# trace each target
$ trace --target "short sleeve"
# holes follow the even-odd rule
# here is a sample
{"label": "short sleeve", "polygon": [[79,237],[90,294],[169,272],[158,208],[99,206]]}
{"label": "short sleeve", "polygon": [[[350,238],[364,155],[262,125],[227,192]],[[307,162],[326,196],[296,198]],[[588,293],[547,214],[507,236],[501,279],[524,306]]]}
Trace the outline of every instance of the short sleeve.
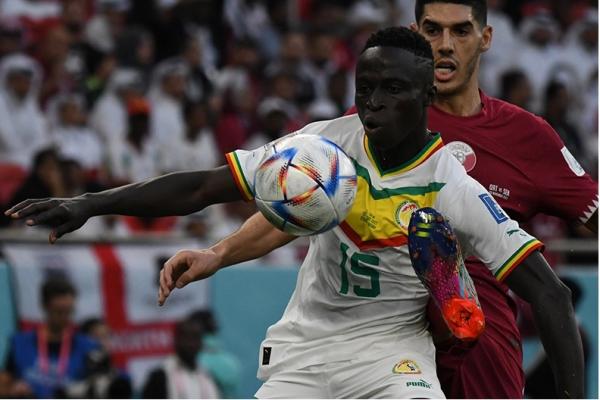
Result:
{"label": "short sleeve", "polygon": [[251,151],[238,150],[228,153],[225,156],[229,167],[234,178],[236,184],[245,201],[250,201],[254,199],[254,176],[256,171],[261,164],[272,152],[272,144],[270,143]]}
{"label": "short sleeve", "polygon": [[254,199],[254,177],[257,170],[264,160],[265,160],[276,152],[276,145],[285,139],[298,134],[310,134],[317,135],[332,139],[326,128],[335,119],[330,121],[318,121],[307,125],[299,130],[277,139],[251,151],[240,150],[236,150],[225,155],[226,160],[234,178],[236,184],[245,201],[249,201]]}
{"label": "short sleeve", "polygon": [[502,281],[533,251],[543,247],[542,243],[519,227],[518,223],[510,218],[487,191],[480,184],[466,175],[464,179],[459,185],[446,185],[438,197],[439,209],[448,219],[458,237],[464,252],[463,256],[472,255],[481,260],[498,280]]}
{"label": "short sleeve", "polygon": [[535,156],[528,168],[531,173],[531,177],[538,190],[541,212],[568,220],[585,223],[598,208],[598,185],[582,167],[566,147],[558,135],[547,122],[540,118],[535,118],[535,146],[533,146]]}

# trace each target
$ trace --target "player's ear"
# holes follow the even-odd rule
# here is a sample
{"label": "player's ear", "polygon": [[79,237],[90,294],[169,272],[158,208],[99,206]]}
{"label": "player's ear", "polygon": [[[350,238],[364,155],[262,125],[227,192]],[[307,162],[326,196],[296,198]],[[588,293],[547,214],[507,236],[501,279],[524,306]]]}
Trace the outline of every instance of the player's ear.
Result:
{"label": "player's ear", "polygon": [[489,50],[491,46],[492,42],[493,32],[493,27],[489,25],[487,25],[483,28],[482,33],[482,37],[481,46],[480,48],[481,52],[485,52]]}
{"label": "player's ear", "polygon": [[412,31],[417,32],[418,32],[418,25],[414,22],[413,22],[409,24],[409,27]]}

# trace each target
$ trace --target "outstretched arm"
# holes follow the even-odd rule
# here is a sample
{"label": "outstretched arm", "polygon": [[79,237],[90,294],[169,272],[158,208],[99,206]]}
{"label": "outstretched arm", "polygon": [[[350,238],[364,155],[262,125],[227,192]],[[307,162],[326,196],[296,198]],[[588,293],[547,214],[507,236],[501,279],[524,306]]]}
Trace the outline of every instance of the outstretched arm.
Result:
{"label": "outstretched arm", "polygon": [[200,210],[209,205],[242,199],[227,165],[215,169],[202,171],[178,172],[96,193],[89,193],[74,198],[56,199],[34,199],[26,200],[14,206],[4,213],[16,219],[25,218],[28,225],[32,226],[42,224],[50,225],[53,229],[49,237],[52,243],[66,233],[74,231],[80,227],[91,217],[99,215],[117,214],[134,216],[157,217],[171,215],[185,215]]}
{"label": "outstretched arm", "polygon": [[159,299],[159,305],[163,304],[174,288],[182,288],[191,282],[207,278],[215,273],[221,268],[260,257],[288,243],[296,238],[277,229],[266,220],[261,213],[256,213],[251,217],[235,232],[208,249],[196,250],[181,250],[166,262],[160,274]]}
{"label": "outstretched arm", "polygon": [[539,251],[535,251],[529,256],[507,277],[505,281],[511,289],[523,299],[530,303],[538,330],[548,358],[552,367],[559,396],[569,398],[582,398],[584,394],[584,370],[583,353],[581,339],[577,326],[571,299],[571,292],[560,280],[555,274]]}

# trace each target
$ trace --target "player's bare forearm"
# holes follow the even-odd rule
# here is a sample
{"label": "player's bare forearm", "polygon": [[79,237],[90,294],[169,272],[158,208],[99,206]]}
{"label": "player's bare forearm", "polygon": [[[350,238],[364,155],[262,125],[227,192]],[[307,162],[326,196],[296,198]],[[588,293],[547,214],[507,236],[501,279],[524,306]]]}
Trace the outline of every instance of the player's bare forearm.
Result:
{"label": "player's bare forearm", "polygon": [[581,339],[578,329],[572,304],[570,291],[559,279],[554,273],[541,254],[536,250],[526,259],[507,277],[506,282],[511,289],[531,305],[535,321],[555,378],[557,394],[562,397],[569,398],[582,398],[584,394],[584,365]]}
{"label": "player's bare forearm", "polygon": [[236,232],[217,243],[211,248],[220,258],[222,267],[231,265],[261,257],[282,246],[294,240],[296,237],[283,232],[277,229],[265,219],[265,217],[259,212],[248,219]]}
{"label": "player's bare forearm", "polygon": [[178,172],[96,193],[61,199],[30,199],[20,203],[7,210],[6,214],[16,219],[25,218],[28,225],[38,225],[43,224],[51,226],[53,230],[49,240],[53,242],[64,234],[78,229],[91,217],[99,215],[117,214],[134,216],[157,217],[171,215],[185,215],[202,209],[208,205],[237,200],[241,197],[228,167],[224,166],[212,170],[200,171]]}
{"label": "player's bare forearm", "polygon": [[588,219],[584,225],[591,231],[594,233],[598,233],[598,211],[596,210],[592,216]]}
{"label": "player's bare forearm", "polygon": [[159,305],[163,305],[174,288],[181,289],[191,282],[201,280],[209,277],[224,267],[257,258],[295,239],[295,237],[278,230],[269,223],[261,214],[257,213],[250,218],[235,232],[208,249],[196,250],[181,250],[166,262],[160,274],[158,299]]}
{"label": "player's bare forearm", "polygon": [[94,215],[102,215],[113,214],[149,217],[157,217],[175,215],[186,215],[200,210],[211,204],[227,202],[241,199],[240,193],[236,187],[228,167],[224,166],[212,170],[181,172],[173,173],[94,194],[88,195],[93,208]]}

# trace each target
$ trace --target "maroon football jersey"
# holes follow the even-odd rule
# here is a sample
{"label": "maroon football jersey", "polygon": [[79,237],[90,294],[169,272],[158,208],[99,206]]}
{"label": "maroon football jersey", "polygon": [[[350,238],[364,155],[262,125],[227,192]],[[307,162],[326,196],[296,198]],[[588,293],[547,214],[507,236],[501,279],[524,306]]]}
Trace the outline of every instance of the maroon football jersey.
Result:
{"label": "maroon football jersey", "polygon": [[[458,117],[447,113],[433,106],[429,108],[429,129],[435,131],[440,131],[445,144],[463,165],[469,174],[484,186],[511,217],[523,224],[539,212],[563,218],[568,221],[585,222],[598,207],[598,186],[570,154],[556,132],[542,119],[518,107],[497,99],[491,98],[480,92],[483,107],[480,113],[470,117]],[[496,280],[482,263],[474,259],[468,259],[466,264],[475,284],[486,319],[486,332],[487,346],[495,349],[484,349],[484,342],[480,343],[467,356],[468,360],[460,360],[463,364],[459,385],[455,375],[461,364],[456,358],[445,352],[437,352],[438,370],[446,395],[450,397],[489,397],[489,393],[501,393],[510,397],[519,397],[523,382],[521,363],[520,335],[515,321],[516,305],[507,293],[507,288]],[[502,372],[500,379],[490,380],[483,386],[477,383],[476,369],[487,367],[485,352],[503,354],[507,362],[497,361]]]}

